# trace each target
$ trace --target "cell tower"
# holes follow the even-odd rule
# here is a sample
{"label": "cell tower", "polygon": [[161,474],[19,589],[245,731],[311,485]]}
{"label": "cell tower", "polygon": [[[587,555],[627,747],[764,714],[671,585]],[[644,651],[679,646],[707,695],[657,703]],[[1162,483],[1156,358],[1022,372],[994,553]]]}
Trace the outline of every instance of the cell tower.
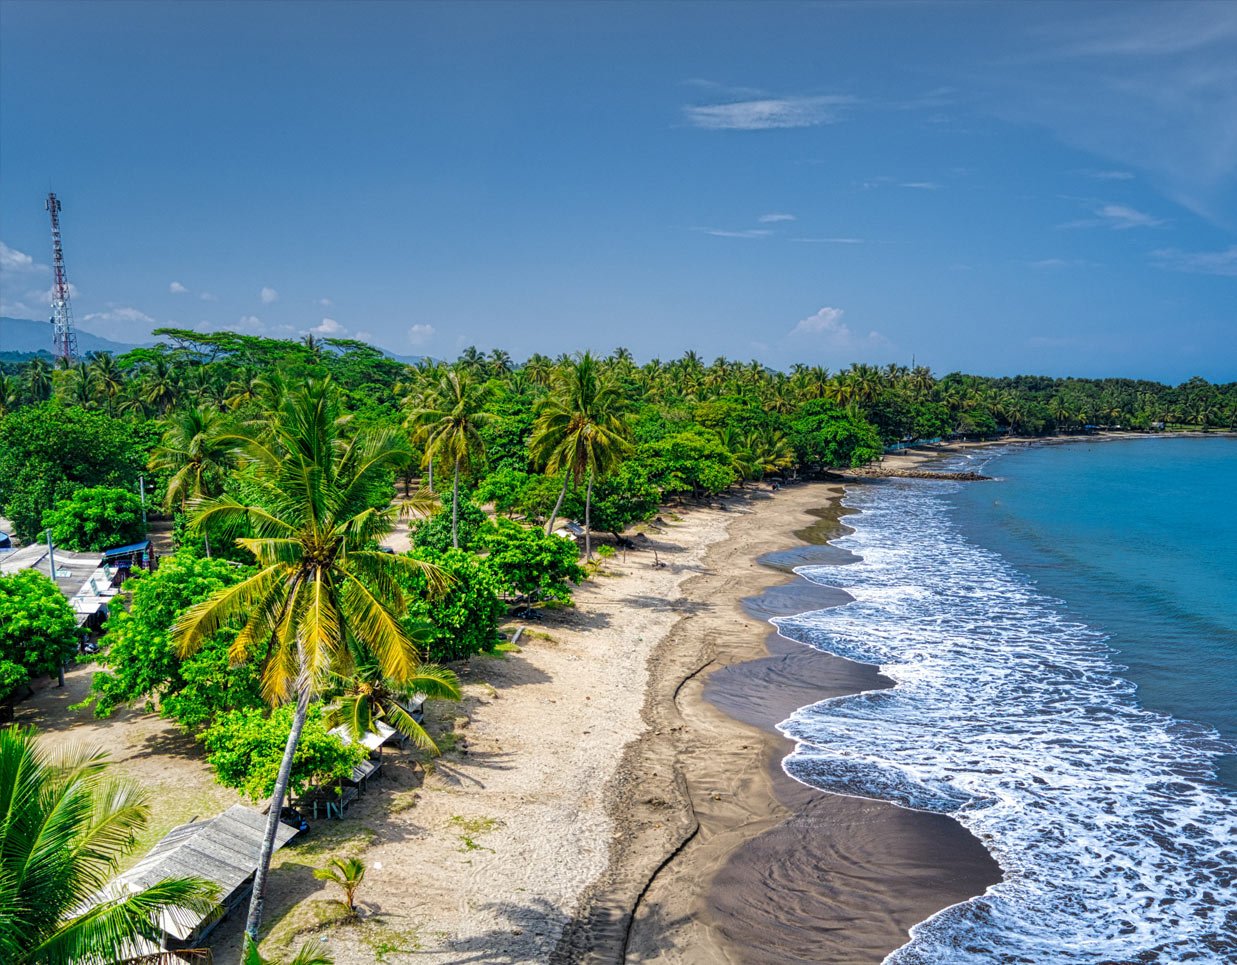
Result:
{"label": "cell tower", "polygon": [[66,276],[61,241],[59,218],[61,203],[54,193],[49,193],[46,205],[50,215],[53,245],[53,267],[54,277],[51,298],[52,315],[50,320],[53,327],[53,341],[56,356],[61,359],[66,367],[74,363],[77,352],[77,338],[72,317],[69,287]]}

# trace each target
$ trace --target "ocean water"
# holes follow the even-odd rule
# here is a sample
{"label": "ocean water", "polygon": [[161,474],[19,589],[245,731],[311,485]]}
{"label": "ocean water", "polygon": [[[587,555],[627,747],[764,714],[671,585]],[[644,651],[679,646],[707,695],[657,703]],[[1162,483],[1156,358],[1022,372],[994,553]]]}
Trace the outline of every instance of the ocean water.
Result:
{"label": "ocean water", "polygon": [[844,589],[855,599],[842,606],[775,620],[784,635],[831,653],[880,666],[895,688],[821,702],[798,711],[780,727],[799,744],[783,765],[790,775],[815,787],[953,815],[979,837],[999,861],[1006,880],[920,924],[889,962],[1161,963],[1237,961],[1237,788],[1233,779],[1237,730],[1237,439],[1219,438],[1116,441],[974,452],[959,461],[999,477],[1000,482],[969,484],[902,479],[849,491],[853,532],[835,541],[861,559],[846,566],[807,566],[798,571],[813,582]]}

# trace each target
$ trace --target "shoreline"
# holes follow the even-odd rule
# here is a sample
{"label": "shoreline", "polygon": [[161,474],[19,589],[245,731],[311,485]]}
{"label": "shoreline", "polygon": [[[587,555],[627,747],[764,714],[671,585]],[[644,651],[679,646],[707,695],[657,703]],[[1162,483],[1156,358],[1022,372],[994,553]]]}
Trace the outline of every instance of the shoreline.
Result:
{"label": "shoreline", "polygon": [[[825,543],[843,531],[841,499],[847,486],[865,483],[850,479],[786,487],[761,508],[731,523],[726,539],[709,548],[706,571],[683,585],[689,599],[718,602],[681,618],[654,653],[643,715],[648,728],[626,751],[608,805],[617,827],[609,866],[585,895],[551,962],[612,961],[724,962],[877,961],[909,939],[909,927],[1001,880],[998,866],[979,841],[950,817],[908,810],[887,802],[825,794],[785,775],[780,763],[794,746],[775,726],[800,707],[830,697],[892,686],[875,668],[813,650],[779,635],[767,618],[840,604],[850,597],[794,575],[791,567],[811,562],[844,563],[849,554]],[[957,452],[959,448],[889,457],[912,464]]]}

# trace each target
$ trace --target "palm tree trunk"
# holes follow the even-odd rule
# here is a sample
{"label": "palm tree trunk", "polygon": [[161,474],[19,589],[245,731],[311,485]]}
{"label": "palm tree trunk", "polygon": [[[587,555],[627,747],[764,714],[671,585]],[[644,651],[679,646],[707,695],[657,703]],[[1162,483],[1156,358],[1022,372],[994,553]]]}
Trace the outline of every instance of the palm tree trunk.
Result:
{"label": "palm tree trunk", "polygon": [[591,530],[590,526],[591,510],[591,494],[593,486],[593,476],[591,466],[588,472],[586,495],[585,518],[586,561],[591,560]]}
{"label": "palm tree trunk", "polygon": [[459,459],[457,458],[454,465],[453,491],[452,514],[452,540],[453,548],[458,549],[458,498],[459,476]]}
{"label": "palm tree trunk", "polygon": [[258,934],[262,918],[267,878],[274,847],[275,838],[288,785],[294,757],[306,719],[310,696],[309,679],[302,668],[301,678],[298,682],[298,696],[295,714],[272,795],[259,863],[256,872],[245,931],[256,945]]}
{"label": "palm tree trunk", "polygon": [[428,486],[430,494],[434,494],[434,479],[433,468],[434,462],[433,457],[430,457],[428,464]]}
{"label": "palm tree trunk", "polygon": [[545,528],[546,535],[553,533],[553,525],[561,508],[569,481],[571,477],[570,471],[566,471],[563,486]]}

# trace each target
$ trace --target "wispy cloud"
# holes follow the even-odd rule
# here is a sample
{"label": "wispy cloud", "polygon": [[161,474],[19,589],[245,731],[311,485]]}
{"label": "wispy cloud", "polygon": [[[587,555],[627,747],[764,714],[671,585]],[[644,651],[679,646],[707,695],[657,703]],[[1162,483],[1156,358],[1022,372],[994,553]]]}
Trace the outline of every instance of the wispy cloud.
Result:
{"label": "wispy cloud", "polygon": [[0,271],[14,273],[22,273],[48,270],[46,266],[39,264],[29,255],[19,250],[12,248],[0,240]]}
{"label": "wispy cloud", "polygon": [[773,235],[772,229],[743,229],[735,230],[708,228],[693,228],[693,230],[716,237],[725,238],[752,239],[764,238]]}
{"label": "wispy cloud", "polygon": [[407,335],[409,343],[414,346],[419,346],[424,344],[430,340],[436,333],[435,327],[430,324],[414,324],[407,330]]}
{"label": "wispy cloud", "polygon": [[1116,230],[1126,230],[1136,228],[1152,228],[1161,226],[1167,223],[1164,219],[1158,218],[1127,205],[1111,203],[1104,203],[1093,208],[1094,217],[1074,220],[1057,226],[1061,228],[1108,228]]}
{"label": "wispy cloud", "polygon": [[275,302],[279,299],[279,293],[274,289],[270,287],[263,287],[259,293],[259,298],[262,304],[271,304]]}
{"label": "wispy cloud", "polygon": [[1031,261],[1027,263],[1031,268],[1038,270],[1055,270],[1073,267],[1081,267],[1090,263],[1080,259],[1064,259],[1055,257]]}
{"label": "wispy cloud", "polygon": [[115,306],[109,304],[106,311],[90,313],[83,316],[83,321],[126,322],[153,324],[155,319],[135,308],[130,306]]}
{"label": "wispy cloud", "polygon": [[243,315],[238,322],[238,331],[264,332],[266,327],[260,318],[254,315]]}
{"label": "wispy cloud", "polygon": [[1225,277],[1237,277],[1237,244],[1224,250],[1212,252],[1188,252],[1173,248],[1160,249],[1152,252],[1153,263],[1161,268],[1189,273],[1215,275]]}
{"label": "wispy cloud", "polygon": [[808,338],[815,342],[836,350],[854,350],[887,346],[891,343],[875,329],[864,336],[857,335],[841,320],[845,310],[835,307],[825,306],[812,315],[799,321],[790,332],[789,336]]}
{"label": "wispy cloud", "polygon": [[178,281],[172,281],[169,286],[169,292],[173,294],[186,294],[190,291],[183,284]]}
{"label": "wispy cloud", "polygon": [[873,190],[879,188],[892,186],[915,190],[939,190],[942,186],[937,182],[925,180],[907,181],[900,181],[890,176],[875,176],[860,182],[859,187],[864,190]]}
{"label": "wispy cloud", "polygon": [[319,305],[324,308],[328,308],[333,307],[334,303],[329,297],[324,297],[319,299]]}
{"label": "wispy cloud", "polygon": [[939,183],[928,181],[915,181],[911,182],[900,182],[899,186],[906,189],[935,191],[942,187]]}
{"label": "wispy cloud", "polygon": [[218,300],[216,295],[208,291],[204,291],[199,294],[200,301],[209,302],[213,302]]}
{"label": "wispy cloud", "polygon": [[775,213],[762,214],[758,219],[759,223],[767,224],[785,222],[793,222],[797,220],[795,215],[787,213]]}
{"label": "wispy cloud", "polygon": [[856,103],[856,98],[844,95],[773,97],[735,101],[727,103],[684,107],[684,113],[689,123],[698,128],[716,130],[763,130],[801,128],[833,123],[841,120],[845,110]]}
{"label": "wispy cloud", "polygon": [[1084,170],[1077,173],[1097,181],[1127,181],[1135,179],[1134,173],[1124,170]]}

